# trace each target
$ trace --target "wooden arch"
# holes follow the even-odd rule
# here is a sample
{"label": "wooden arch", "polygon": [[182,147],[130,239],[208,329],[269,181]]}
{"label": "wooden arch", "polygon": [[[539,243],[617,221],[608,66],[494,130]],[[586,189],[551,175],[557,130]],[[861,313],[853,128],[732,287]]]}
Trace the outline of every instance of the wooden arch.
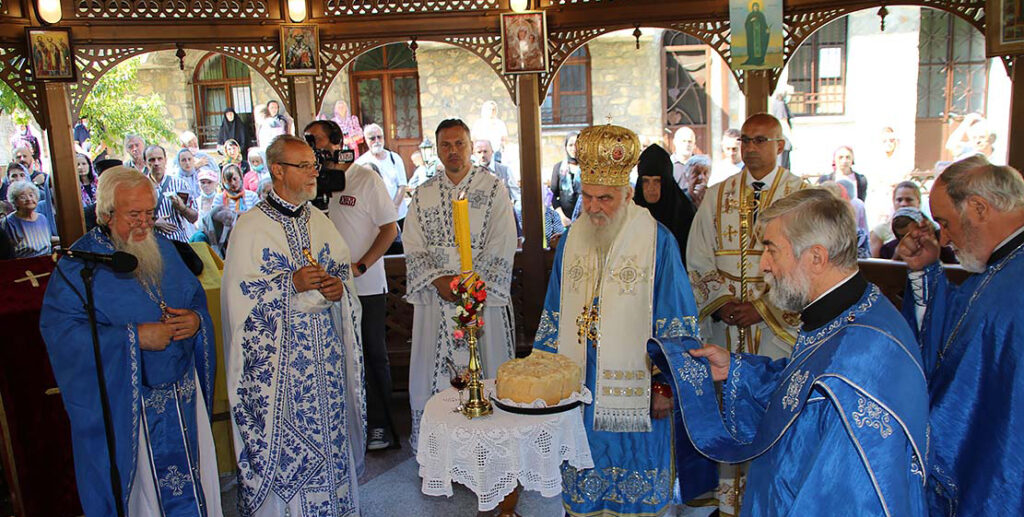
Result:
{"label": "wooden arch", "polygon": [[37,123],[43,123],[43,108],[40,96],[40,86],[35,81],[32,70],[30,57],[25,43],[0,45],[0,78],[18,97],[25,105]]}
{"label": "wooden arch", "polygon": [[75,48],[75,56],[79,71],[78,82],[70,85],[70,97],[72,114],[76,119],[79,115],[86,98],[103,75],[119,64],[133,57],[152,52],[177,49],[216,52],[241,61],[266,80],[281,99],[290,98],[291,91],[287,78],[279,75],[279,46],[275,44],[260,44],[223,45],[219,44],[192,44],[188,45],[160,44],[125,47],[118,47],[83,45]]}
{"label": "wooden arch", "polygon": [[514,103],[515,99],[515,78],[501,73],[501,37],[496,35],[426,37],[413,40],[396,38],[355,41],[321,41],[320,50],[322,73],[314,79],[314,103],[321,111],[323,101],[330,86],[347,66],[364,53],[381,46],[397,43],[411,43],[411,41],[429,41],[448,44],[469,51],[487,64],[503,83]]}

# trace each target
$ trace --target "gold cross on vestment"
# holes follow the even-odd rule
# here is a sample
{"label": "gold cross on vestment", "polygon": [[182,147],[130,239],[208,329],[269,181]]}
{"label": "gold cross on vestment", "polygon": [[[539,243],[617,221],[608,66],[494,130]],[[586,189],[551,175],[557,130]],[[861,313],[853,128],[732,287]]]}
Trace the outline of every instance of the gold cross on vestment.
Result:
{"label": "gold cross on vestment", "polygon": [[578,336],[580,344],[586,344],[586,340],[590,340],[593,347],[596,347],[596,341],[598,337],[597,328],[600,318],[597,305],[585,305],[576,320],[578,328]]}
{"label": "gold cross on vestment", "polygon": [[739,232],[732,225],[728,225],[728,230],[723,232],[722,233],[722,237],[726,237],[731,243]]}
{"label": "gold cross on vestment", "polygon": [[40,282],[39,284],[38,279],[43,278],[52,274],[48,272],[36,275],[31,270],[26,270],[25,273],[26,276],[15,280],[15,283],[25,282],[26,281],[30,283],[31,287],[40,287]]}

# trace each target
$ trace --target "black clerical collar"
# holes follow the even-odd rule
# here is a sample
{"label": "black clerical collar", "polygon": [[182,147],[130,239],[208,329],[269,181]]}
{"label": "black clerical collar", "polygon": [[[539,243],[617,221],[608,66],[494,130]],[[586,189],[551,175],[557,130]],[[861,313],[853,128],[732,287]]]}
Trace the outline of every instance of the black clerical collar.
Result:
{"label": "black clerical collar", "polygon": [[837,317],[858,301],[867,289],[868,284],[859,271],[850,278],[806,307],[801,313],[802,325],[802,331],[811,332],[823,326]]}
{"label": "black clerical collar", "polygon": [[266,198],[267,203],[277,211],[286,216],[294,218],[299,216],[301,214],[303,205],[295,205],[283,199],[272,189],[271,190]]}
{"label": "black clerical collar", "polygon": [[1015,230],[1015,234],[1010,237],[994,250],[987,261],[987,265],[990,266],[1000,261],[1024,243],[1024,226]]}

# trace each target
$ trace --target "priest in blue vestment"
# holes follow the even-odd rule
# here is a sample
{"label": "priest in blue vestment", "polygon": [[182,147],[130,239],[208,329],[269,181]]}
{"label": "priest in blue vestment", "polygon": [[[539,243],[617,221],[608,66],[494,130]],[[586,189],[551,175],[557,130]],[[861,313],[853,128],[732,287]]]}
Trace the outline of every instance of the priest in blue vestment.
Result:
{"label": "priest in blue vestment", "polygon": [[[806,189],[779,200],[760,214],[756,236],[765,246],[760,266],[769,286],[769,296],[777,307],[801,313],[802,324],[792,356],[776,360],[750,354],[729,354],[725,349],[684,339],[692,349],[691,354],[667,354],[687,432],[697,449],[714,460],[732,463],[751,461],[740,516],[812,515],[887,516],[925,516],[924,500],[927,399],[925,380],[912,332],[877,287],[866,282],[857,269],[856,222],[847,204],[823,189]],[[722,381],[720,410],[713,381]]]}
{"label": "priest in blue vestment", "polygon": [[[584,214],[559,243],[534,348],[566,355],[578,363],[585,373],[585,382],[595,400],[584,409],[584,421],[595,467],[581,470],[562,464],[563,504],[569,515],[663,515],[672,503],[675,482],[673,469],[672,380],[651,365],[662,353],[659,349],[649,354],[645,345],[649,337],[696,336],[696,308],[675,238],[645,210],[633,204],[628,178],[641,153],[637,135],[623,128],[609,125],[586,128],[577,139],[577,155],[582,171],[582,194]],[[685,485],[689,474],[713,485],[716,470],[712,464],[697,462],[701,466],[681,475]],[[683,493],[698,494],[709,486],[683,487]]]}
{"label": "priest in blue vestment", "polygon": [[[931,213],[941,227],[941,238],[937,241],[932,227],[922,224],[902,239],[899,250],[911,271],[904,301],[904,313],[918,332],[930,398],[930,438],[927,500],[931,516],[964,515],[1024,515],[1024,400],[1020,396],[1024,391],[1024,328],[1020,322],[1024,300],[1024,192],[1024,183],[1019,172],[1007,166],[994,166],[978,155],[952,164],[937,179],[930,195]],[[960,286],[949,283],[939,264],[939,248],[951,243],[962,267],[973,274]]]}
{"label": "priest in blue vestment", "polygon": [[[133,273],[117,273],[103,265],[95,270],[95,304],[99,342],[113,427],[113,439],[123,507],[130,516],[218,516],[222,514],[217,466],[209,419],[213,395],[215,363],[213,328],[202,287],[169,240],[152,233],[157,194],[151,181],[135,169],[116,167],[105,172],[98,183],[97,210],[99,225],[73,244],[73,250],[105,254],[123,251],[138,257],[138,266]],[[116,516],[105,429],[88,315],[84,309],[85,291],[80,273],[84,265],[79,259],[62,258],[47,289],[40,318],[40,327],[71,424],[77,486],[86,517]]]}

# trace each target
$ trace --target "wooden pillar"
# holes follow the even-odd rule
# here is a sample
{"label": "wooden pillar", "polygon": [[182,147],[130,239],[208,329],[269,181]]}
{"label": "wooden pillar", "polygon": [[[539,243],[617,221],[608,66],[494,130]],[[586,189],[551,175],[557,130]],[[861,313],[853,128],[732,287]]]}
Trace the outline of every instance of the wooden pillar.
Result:
{"label": "wooden pillar", "polygon": [[743,72],[744,74],[744,87],[746,99],[746,116],[750,117],[751,115],[768,111],[769,99],[771,94],[770,75],[770,70],[747,70]]}
{"label": "wooden pillar", "polygon": [[292,81],[292,86],[293,98],[291,103],[293,109],[292,114],[295,121],[295,129],[297,136],[302,136],[303,130],[307,124],[315,120],[317,109],[315,98],[313,79],[312,77],[295,77]]}
{"label": "wooden pillar", "polygon": [[69,246],[85,233],[84,216],[76,172],[69,97],[66,83],[48,82],[43,85],[44,120],[42,124],[47,133],[52,167],[51,177],[54,191],[54,208],[57,214],[57,226],[62,246]]}
{"label": "wooden pillar", "polygon": [[1024,56],[1018,56],[1013,60],[1011,83],[1010,118],[1010,125],[1007,142],[1009,141],[1007,163],[1019,171],[1024,171],[1024,145],[1020,145],[1024,140]]}
{"label": "wooden pillar", "polygon": [[527,335],[532,335],[538,324],[545,296],[547,279],[545,273],[543,244],[544,230],[542,196],[541,149],[541,123],[539,85],[540,76],[536,74],[524,74],[517,77],[518,122],[520,158],[523,231],[525,240],[523,246],[522,260],[525,304],[523,310],[526,321],[524,322]]}

